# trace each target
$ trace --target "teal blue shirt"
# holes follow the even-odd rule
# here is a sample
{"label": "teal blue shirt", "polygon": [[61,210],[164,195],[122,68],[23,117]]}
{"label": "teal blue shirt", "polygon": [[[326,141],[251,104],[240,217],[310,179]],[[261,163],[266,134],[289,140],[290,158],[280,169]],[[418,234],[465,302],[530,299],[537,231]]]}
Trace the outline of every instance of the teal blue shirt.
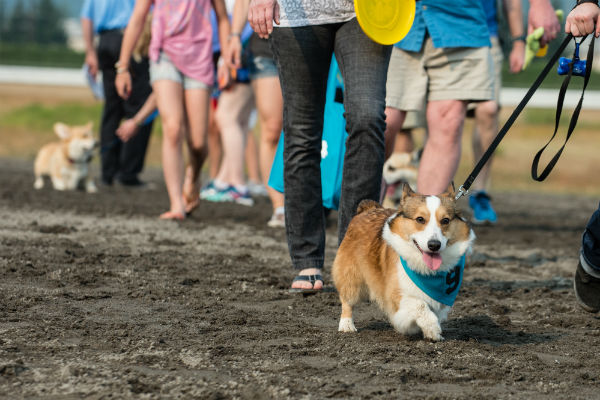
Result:
{"label": "teal blue shirt", "polygon": [[487,47],[491,45],[486,15],[483,8],[481,0],[421,0],[416,2],[416,11],[413,25],[405,38],[394,46],[407,51],[417,52],[421,51],[427,32],[431,38],[435,48],[472,47]]}
{"label": "teal blue shirt", "polygon": [[79,17],[91,20],[96,33],[107,30],[116,29],[122,29],[126,27],[133,11],[135,0],[85,0]]}
{"label": "teal blue shirt", "polygon": [[451,307],[454,303],[459,291],[462,281],[465,264],[466,255],[462,255],[458,265],[453,268],[449,271],[445,271],[430,275],[426,275],[420,274],[409,268],[404,259],[400,258],[400,260],[405,272],[415,285],[431,298],[441,303]]}

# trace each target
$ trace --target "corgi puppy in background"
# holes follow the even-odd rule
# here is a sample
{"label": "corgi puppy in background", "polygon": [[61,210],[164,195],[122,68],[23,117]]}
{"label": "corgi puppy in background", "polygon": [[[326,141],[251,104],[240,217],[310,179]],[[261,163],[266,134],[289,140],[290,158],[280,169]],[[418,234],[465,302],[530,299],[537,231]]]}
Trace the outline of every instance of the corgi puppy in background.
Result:
{"label": "corgi puppy in background", "polygon": [[332,269],[332,277],[340,297],[342,308],[338,331],[345,332],[356,332],[351,309],[362,299],[368,298],[376,302],[388,317],[395,330],[403,334],[412,335],[422,332],[424,338],[434,341],[443,341],[441,323],[446,320],[461,285],[466,255],[471,249],[475,236],[469,225],[457,209],[452,186],[444,193],[438,196],[425,196],[413,192],[409,185],[404,184],[399,209],[387,209],[370,200],[365,200],[360,203],[357,211],[338,250]]}
{"label": "corgi puppy in background", "polygon": [[50,143],[42,147],[38,153],[34,163],[34,173],[35,177],[34,188],[41,189],[44,185],[44,176],[49,176],[54,188],[58,190],[73,190],[79,188],[82,183],[87,193],[96,193],[97,189],[89,172],[89,163],[92,158],[97,142],[94,138],[93,131],[93,122],[80,126],[71,126],[61,123],[54,123],[54,131],[62,141]]}
{"label": "corgi puppy in background", "polygon": [[407,182],[413,190],[416,190],[418,169],[420,159],[422,150],[416,150],[410,153],[406,153],[396,152],[392,154],[384,164],[383,171],[383,178],[387,186],[382,205],[386,208],[396,208],[400,201],[402,193],[402,185]]}

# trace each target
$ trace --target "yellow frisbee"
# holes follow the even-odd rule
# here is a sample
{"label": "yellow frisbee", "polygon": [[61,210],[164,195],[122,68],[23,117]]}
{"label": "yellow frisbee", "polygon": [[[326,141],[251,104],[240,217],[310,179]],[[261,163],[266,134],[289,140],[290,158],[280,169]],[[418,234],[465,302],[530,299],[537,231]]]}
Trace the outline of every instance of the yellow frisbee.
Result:
{"label": "yellow frisbee", "polygon": [[358,21],[365,34],[374,41],[381,44],[388,45],[394,44],[403,39],[410,30],[414,20],[416,7],[415,0],[354,0],[354,6]]}

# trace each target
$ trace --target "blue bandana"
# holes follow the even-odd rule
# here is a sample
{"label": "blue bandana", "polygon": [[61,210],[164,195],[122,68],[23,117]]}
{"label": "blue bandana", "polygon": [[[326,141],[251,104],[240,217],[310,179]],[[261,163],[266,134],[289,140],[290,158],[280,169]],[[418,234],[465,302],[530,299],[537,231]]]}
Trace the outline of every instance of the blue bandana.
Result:
{"label": "blue bandana", "polygon": [[404,259],[400,258],[401,263],[406,273],[413,283],[418,287],[426,294],[433,299],[441,303],[451,307],[454,303],[460,288],[465,265],[465,255],[463,255],[457,265],[449,271],[441,272],[431,275],[426,275],[420,274],[409,268]]}

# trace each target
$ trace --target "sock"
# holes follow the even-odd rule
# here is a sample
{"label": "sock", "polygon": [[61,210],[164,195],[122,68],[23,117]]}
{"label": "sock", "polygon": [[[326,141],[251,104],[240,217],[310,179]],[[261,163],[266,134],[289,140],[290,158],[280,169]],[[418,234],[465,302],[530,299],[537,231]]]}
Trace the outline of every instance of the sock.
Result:
{"label": "sock", "polygon": [[282,206],[275,208],[274,214],[284,214],[284,207]]}
{"label": "sock", "polygon": [[582,252],[580,255],[580,262],[585,272],[592,276],[592,277],[600,279],[600,270],[597,269],[588,264]]}

